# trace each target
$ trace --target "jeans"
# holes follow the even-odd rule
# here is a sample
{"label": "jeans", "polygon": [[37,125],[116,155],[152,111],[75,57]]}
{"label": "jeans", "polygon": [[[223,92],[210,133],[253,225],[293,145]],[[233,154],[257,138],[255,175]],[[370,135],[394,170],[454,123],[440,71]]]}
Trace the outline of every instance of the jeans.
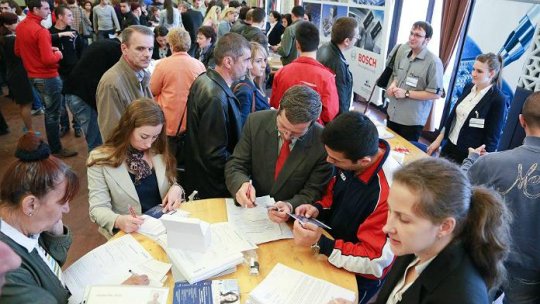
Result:
{"label": "jeans", "polygon": [[[62,104],[60,108],[60,126],[61,130],[69,130],[69,116],[67,110],[66,104],[67,104],[66,98],[64,95],[62,99]],[[74,117],[72,120],[72,126],[74,130],[78,129],[82,129],[80,125]],[[73,115],[73,111],[71,111],[72,113]]]}
{"label": "jeans", "polygon": [[100,132],[98,127],[97,116],[97,112],[79,97],[75,95],[67,94],[66,93],[65,98],[66,103],[71,111],[75,120],[80,126],[81,130],[84,132],[89,152],[98,146],[102,144],[102,140]]}
{"label": "jeans", "polygon": [[510,271],[508,287],[504,288],[505,296],[503,302],[505,304],[535,304],[540,303],[540,277],[538,277],[534,280],[526,279],[513,276],[511,271]]}
{"label": "jeans", "polygon": [[37,90],[45,107],[45,127],[48,143],[52,153],[58,153],[62,148],[59,134],[60,114],[60,109],[62,102],[62,82],[59,76],[51,78],[30,78],[30,81]]}
{"label": "jeans", "polygon": [[36,88],[32,86],[32,91],[34,99],[32,106],[32,110],[38,110],[44,108],[44,107],[41,100],[39,93],[36,89]]}

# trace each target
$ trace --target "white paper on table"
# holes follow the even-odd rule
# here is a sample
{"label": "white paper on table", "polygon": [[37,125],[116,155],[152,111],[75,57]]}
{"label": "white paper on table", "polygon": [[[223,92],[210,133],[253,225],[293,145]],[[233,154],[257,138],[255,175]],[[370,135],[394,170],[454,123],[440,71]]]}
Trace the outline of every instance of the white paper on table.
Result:
{"label": "white paper on table", "polygon": [[278,263],[267,276],[250,294],[248,303],[267,304],[299,304],[328,303],[334,299],[341,298],[353,302],[356,297],[354,292],[331,283],[311,276]]}
{"label": "white paper on table", "polygon": [[108,304],[112,303],[117,304],[148,303],[155,304],[166,304],[167,302],[169,290],[168,288],[160,288],[144,286],[120,285],[118,286],[92,286],[88,287],[85,293],[85,303],[90,304]]}
{"label": "white paper on table", "polygon": [[289,239],[294,237],[291,230],[286,223],[275,223],[270,220],[268,216],[268,210],[263,196],[263,201],[257,204],[257,206],[253,208],[242,208],[234,205],[234,201],[231,199],[226,199],[227,214],[229,223],[241,234],[245,236],[249,240],[255,244],[259,244],[282,239]]}
{"label": "white paper on table", "polygon": [[119,284],[123,282],[122,278],[129,277],[129,270],[134,266],[154,258],[130,235],[128,234],[117,239],[108,242],[96,248],[85,255],[74,263],[67,269],[63,273],[66,284],[72,294],[73,301],[82,302],[86,286],[102,284]]}
{"label": "white paper on table", "polygon": [[377,128],[379,136],[379,138],[384,139],[389,139],[394,137],[394,135],[392,133],[388,132],[385,126],[381,125],[377,126]]}
{"label": "white paper on table", "polygon": [[206,252],[212,241],[212,236],[210,226],[210,224],[199,219],[191,218],[185,218],[175,217],[165,214],[160,219],[166,228],[167,238],[167,246],[170,248],[202,252]]}
{"label": "white paper on table", "polygon": [[137,231],[139,233],[143,234],[152,238],[156,238],[160,235],[166,233],[166,229],[162,221],[160,220],[147,215],[141,215],[144,220],[143,224],[141,225]]}
{"label": "white paper on table", "polygon": [[166,263],[153,259],[151,259],[139,264],[132,267],[132,272],[140,275],[142,274],[147,275],[150,281],[149,286],[159,287],[163,286],[164,279],[166,275],[171,268],[172,264]]}
{"label": "white paper on table", "polygon": [[[175,249],[170,247],[166,249],[174,268],[180,272],[180,275],[175,275],[175,280],[181,277],[186,280],[191,284],[217,275],[230,268],[242,263],[243,259],[242,251],[256,249],[257,246],[245,239],[228,223],[224,222],[210,225],[212,236],[211,245],[204,253],[187,250]],[[172,241],[168,238],[168,242]]]}

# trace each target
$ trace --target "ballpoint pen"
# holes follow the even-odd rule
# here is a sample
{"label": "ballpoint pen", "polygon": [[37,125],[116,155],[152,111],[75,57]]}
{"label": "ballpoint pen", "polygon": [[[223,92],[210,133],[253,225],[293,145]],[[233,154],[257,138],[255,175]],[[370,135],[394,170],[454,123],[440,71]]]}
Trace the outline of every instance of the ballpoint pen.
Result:
{"label": "ballpoint pen", "polygon": [[128,205],[128,209],[131,216],[135,218],[137,218],[137,215],[134,209],[131,205]]}

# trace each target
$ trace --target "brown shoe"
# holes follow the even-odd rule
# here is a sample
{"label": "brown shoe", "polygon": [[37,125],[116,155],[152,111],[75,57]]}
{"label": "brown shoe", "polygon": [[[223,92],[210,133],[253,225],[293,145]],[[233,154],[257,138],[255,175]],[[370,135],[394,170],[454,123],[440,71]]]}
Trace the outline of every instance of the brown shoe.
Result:
{"label": "brown shoe", "polygon": [[79,153],[76,151],[65,148],[62,148],[61,150],[55,153],[53,153],[54,156],[60,158],[66,158],[75,156]]}

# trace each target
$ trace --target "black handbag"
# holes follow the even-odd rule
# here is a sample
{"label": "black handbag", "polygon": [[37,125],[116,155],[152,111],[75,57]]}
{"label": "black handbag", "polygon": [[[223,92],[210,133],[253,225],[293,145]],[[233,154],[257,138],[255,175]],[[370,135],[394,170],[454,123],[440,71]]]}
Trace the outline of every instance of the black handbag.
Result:
{"label": "black handbag", "polygon": [[388,84],[393,72],[393,68],[397,54],[398,53],[401,46],[402,45],[399,45],[396,51],[393,55],[382,73],[376,81],[376,83],[375,83],[378,87],[385,88],[389,85]]}

